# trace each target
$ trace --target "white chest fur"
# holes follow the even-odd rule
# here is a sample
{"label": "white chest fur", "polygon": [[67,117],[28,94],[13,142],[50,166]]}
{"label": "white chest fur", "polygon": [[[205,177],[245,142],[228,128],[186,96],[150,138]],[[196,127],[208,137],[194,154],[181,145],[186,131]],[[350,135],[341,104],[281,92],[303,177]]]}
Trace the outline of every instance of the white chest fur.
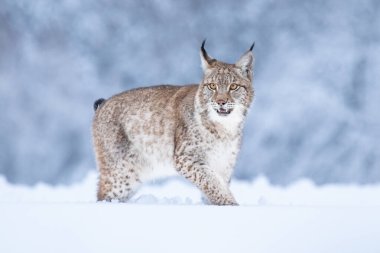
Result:
{"label": "white chest fur", "polygon": [[232,113],[226,117],[220,116],[212,109],[209,110],[209,114],[210,120],[218,124],[222,133],[223,138],[218,138],[214,136],[208,140],[209,146],[208,152],[207,156],[208,164],[213,171],[222,178],[225,182],[229,181],[232,174],[238,152],[239,152],[241,135],[241,127],[244,120],[243,109],[241,106],[236,106]]}
{"label": "white chest fur", "polygon": [[224,181],[229,181],[230,178],[233,171],[233,169],[239,149],[239,142],[237,138],[233,140],[215,141],[210,148],[207,155],[208,164],[212,170],[216,172]]}

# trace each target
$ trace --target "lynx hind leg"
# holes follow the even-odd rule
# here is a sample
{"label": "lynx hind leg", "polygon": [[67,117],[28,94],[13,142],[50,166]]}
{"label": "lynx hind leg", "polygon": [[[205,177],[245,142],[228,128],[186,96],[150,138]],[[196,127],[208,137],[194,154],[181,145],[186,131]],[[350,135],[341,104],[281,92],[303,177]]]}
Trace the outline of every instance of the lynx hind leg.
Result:
{"label": "lynx hind leg", "polygon": [[133,195],[136,190],[140,184],[140,182],[137,175],[136,175],[134,167],[126,166],[120,166],[116,165],[111,167],[100,167],[100,172],[97,197],[99,201],[108,201],[117,200],[121,202],[125,202],[129,200]]}
{"label": "lynx hind leg", "polygon": [[95,139],[95,147],[97,162],[99,169],[99,176],[98,191],[97,195],[98,201],[107,200],[105,201],[117,200],[124,202],[131,198],[136,189],[140,185],[139,174],[139,169],[137,166],[137,155],[134,151],[130,142],[120,128],[118,131],[112,131],[108,132],[116,134],[116,136],[109,134],[107,138],[99,139]]}
{"label": "lynx hind leg", "polygon": [[221,179],[206,166],[200,162],[196,162],[192,161],[191,157],[185,157],[176,157],[176,166],[179,173],[199,188],[202,192],[207,198],[211,204],[216,205],[239,205],[236,201],[228,187],[228,184],[224,183]]}

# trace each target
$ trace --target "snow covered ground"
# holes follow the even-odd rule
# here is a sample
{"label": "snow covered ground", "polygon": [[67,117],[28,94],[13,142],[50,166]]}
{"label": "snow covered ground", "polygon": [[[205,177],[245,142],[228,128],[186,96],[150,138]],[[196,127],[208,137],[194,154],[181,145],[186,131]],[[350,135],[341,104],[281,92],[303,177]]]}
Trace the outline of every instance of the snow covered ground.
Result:
{"label": "snow covered ground", "polygon": [[269,184],[265,178],[261,177],[251,182],[233,181],[231,188],[241,206],[235,207],[221,207],[204,205],[198,190],[183,180],[176,178],[142,187],[133,198],[131,203],[99,203],[95,202],[96,182],[96,174],[91,172],[83,183],[69,186],[52,186],[41,184],[31,188],[8,184],[4,178],[0,177],[0,252],[171,252],[335,252],[380,252],[380,185],[367,186],[345,185],[335,185],[318,187],[306,180],[300,181],[288,187],[275,187]]}

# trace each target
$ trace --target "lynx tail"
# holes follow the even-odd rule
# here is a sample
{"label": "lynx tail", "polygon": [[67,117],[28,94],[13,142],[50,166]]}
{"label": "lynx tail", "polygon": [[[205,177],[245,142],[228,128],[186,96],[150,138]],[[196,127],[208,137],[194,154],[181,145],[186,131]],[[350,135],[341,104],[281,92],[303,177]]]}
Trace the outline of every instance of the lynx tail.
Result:
{"label": "lynx tail", "polygon": [[93,107],[95,112],[97,109],[98,109],[105,100],[106,99],[101,98],[99,99],[98,99],[95,101]]}

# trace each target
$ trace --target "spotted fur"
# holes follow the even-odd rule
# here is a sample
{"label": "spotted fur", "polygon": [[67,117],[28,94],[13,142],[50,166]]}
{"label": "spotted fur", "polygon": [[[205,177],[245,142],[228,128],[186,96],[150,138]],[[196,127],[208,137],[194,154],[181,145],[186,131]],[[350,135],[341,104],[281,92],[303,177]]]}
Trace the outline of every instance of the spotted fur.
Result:
{"label": "spotted fur", "polygon": [[[112,200],[127,201],[140,184],[155,178],[179,174],[183,176],[200,189],[212,204],[221,205],[238,205],[229,188],[229,184],[235,163],[240,147],[244,120],[253,98],[252,78],[253,54],[251,48],[234,64],[229,64],[218,61],[208,56],[203,43],[201,50],[201,58],[204,76],[200,84],[177,86],[164,85],[135,89],[118,94],[98,104],[93,121],[93,140],[97,163],[100,172],[98,190],[98,200]],[[237,89],[231,91],[231,84],[237,85]]]}

